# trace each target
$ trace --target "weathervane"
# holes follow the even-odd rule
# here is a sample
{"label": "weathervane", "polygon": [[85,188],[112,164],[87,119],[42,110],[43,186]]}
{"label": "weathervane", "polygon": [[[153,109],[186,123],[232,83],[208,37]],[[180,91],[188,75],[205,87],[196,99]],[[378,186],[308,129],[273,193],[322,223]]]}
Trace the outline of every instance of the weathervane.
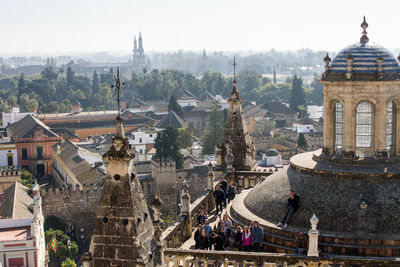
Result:
{"label": "weathervane", "polygon": [[[114,76],[115,82],[115,86],[113,85],[111,85],[112,88],[115,87],[115,94],[117,94],[118,111],[118,116],[120,116],[120,90],[121,82],[119,70],[119,67],[117,67],[117,76]],[[122,82],[122,85],[124,85],[124,82]]]}

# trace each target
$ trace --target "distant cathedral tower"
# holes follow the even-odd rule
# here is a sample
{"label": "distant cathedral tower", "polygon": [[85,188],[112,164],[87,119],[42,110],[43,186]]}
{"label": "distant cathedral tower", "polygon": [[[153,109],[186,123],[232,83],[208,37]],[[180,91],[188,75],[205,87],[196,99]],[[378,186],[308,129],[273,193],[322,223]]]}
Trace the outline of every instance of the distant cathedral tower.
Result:
{"label": "distant cathedral tower", "polygon": [[134,70],[138,72],[142,72],[143,68],[150,69],[151,67],[150,61],[146,57],[144,53],[143,42],[142,35],[141,37],[141,32],[139,32],[139,36],[137,41],[136,36],[134,38],[134,44],[132,60],[132,64],[134,68]]}

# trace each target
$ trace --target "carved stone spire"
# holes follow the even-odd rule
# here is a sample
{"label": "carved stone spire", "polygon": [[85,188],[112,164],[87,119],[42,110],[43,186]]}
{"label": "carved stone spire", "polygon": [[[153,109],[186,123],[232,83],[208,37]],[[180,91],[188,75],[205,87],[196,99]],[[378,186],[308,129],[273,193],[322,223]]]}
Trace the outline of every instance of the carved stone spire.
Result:
{"label": "carved stone spire", "polygon": [[[152,259],[149,257],[151,250],[151,242],[154,238],[153,225],[150,218],[148,208],[140,184],[138,177],[136,177],[133,162],[134,154],[126,136],[125,138],[121,117],[117,116],[116,120],[117,122],[116,133],[110,150],[103,155],[103,160],[108,161],[108,167],[101,196],[96,214],[95,224],[89,251],[91,255],[85,258],[85,266],[149,266]],[[119,90],[119,84],[115,85]]]}
{"label": "carved stone spire", "polygon": [[[251,170],[255,169],[256,163],[255,159],[252,155],[248,156],[247,149],[247,144],[251,144],[251,138],[248,133],[241,105],[242,101],[239,96],[239,92],[236,81],[234,80],[231,96],[228,102],[230,106],[227,117],[222,145],[218,146],[216,171]],[[231,166],[232,170],[228,164],[232,158],[233,160]],[[233,65],[236,66],[236,60]],[[225,168],[229,166],[229,170]],[[230,156],[226,157],[227,153]],[[225,145],[228,143],[232,145]]]}
{"label": "carved stone spire", "polygon": [[367,33],[366,28],[368,28],[368,23],[366,21],[365,15],[363,18],[363,23],[362,21],[361,27],[363,28],[362,37],[360,39],[360,43],[363,45],[367,44],[369,42],[369,38],[367,37]]}

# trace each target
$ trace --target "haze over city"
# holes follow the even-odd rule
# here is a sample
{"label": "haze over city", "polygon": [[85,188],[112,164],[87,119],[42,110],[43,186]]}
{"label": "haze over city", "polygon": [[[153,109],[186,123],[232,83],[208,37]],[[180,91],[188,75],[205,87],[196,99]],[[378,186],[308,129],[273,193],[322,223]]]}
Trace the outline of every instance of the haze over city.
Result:
{"label": "haze over city", "polygon": [[200,1],[186,1],[182,0],[162,1],[158,0],[140,1],[121,0],[117,1],[59,1],[43,0],[37,1],[20,0],[16,1],[1,1],[0,6],[2,13],[0,20],[2,26],[0,30],[0,54],[31,54],[87,52],[91,53],[100,51],[128,53],[132,50],[132,37],[142,31],[147,51],[207,50],[212,51],[265,51],[273,48],[279,50],[295,50],[303,48],[318,50],[338,51],[351,41],[357,42],[361,33],[359,25],[362,16],[366,15],[369,25],[368,32],[371,42],[376,42],[390,48],[400,48],[400,40],[395,37],[396,28],[400,21],[398,14],[400,3],[396,1],[383,1],[378,3],[374,1],[290,1],[214,1],[210,0]]}

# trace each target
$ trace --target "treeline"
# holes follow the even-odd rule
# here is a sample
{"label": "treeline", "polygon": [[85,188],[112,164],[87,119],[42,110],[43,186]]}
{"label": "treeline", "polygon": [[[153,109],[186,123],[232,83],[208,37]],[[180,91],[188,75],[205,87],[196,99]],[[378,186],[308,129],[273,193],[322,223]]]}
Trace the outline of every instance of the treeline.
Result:
{"label": "treeline", "polygon": [[240,64],[236,67],[239,71],[250,70],[262,74],[268,73],[272,75],[274,67],[278,73],[293,75],[296,73],[301,76],[311,76],[315,73],[319,73],[323,72],[323,63],[322,59],[326,55],[326,51],[314,51],[310,49],[301,49],[294,51],[278,51],[272,48],[270,51],[260,52],[251,52],[247,53],[243,52],[236,52],[232,53],[226,52],[208,52],[204,50],[203,53],[181,50],[176,52],[164,53],[152,53],[149,55],[153,67],[159,69],[176,69],[191,73],[197,76],[202,75],[205,71],[209,70],[222,73],[227,75],[232,74],[232,59],[234,55]]}
{"label": "treeline", "polygon": [[[116,101],[111,85],[115,83],[113,68],[100,74],[95,71],[91,76],[77,75],[71,67],[55,71],[52,67],[45,67],[41,73],[31,76],[21,75],[12,77],[5,75],[0,75],[0,111],[7,111],[18,104],[22,111],[45,113],[62,112],[70,112],[73,103],[79,101],[84,110],[92,110],[115,109]],[[214,95],[220,94],[225,98],[229,97],[232,87],[233,77],[229,77],[217,72],[207,71],[199,78],[189,73],[172,69],[159,70],[155,69],[151,71],[144,70],[141,74],[133,72],[129,79],[124,79],[124,84],[122,88],[122,99],[127,102],[133,97],[137,97],[143,100],[168,100],[171,95],[177,96],[182,90],[186,89],[196,96],[199,96],[206,91]],[[236,78],[242,99],[260,103],[266,101],[277,101],[289,103],[292,89],[292,78],[283,83],[275,83],[255,71],[245,70],[237,73]],[[303,87],[306,103],[322,105],[322,86],[315,78],[310,87]]]}

